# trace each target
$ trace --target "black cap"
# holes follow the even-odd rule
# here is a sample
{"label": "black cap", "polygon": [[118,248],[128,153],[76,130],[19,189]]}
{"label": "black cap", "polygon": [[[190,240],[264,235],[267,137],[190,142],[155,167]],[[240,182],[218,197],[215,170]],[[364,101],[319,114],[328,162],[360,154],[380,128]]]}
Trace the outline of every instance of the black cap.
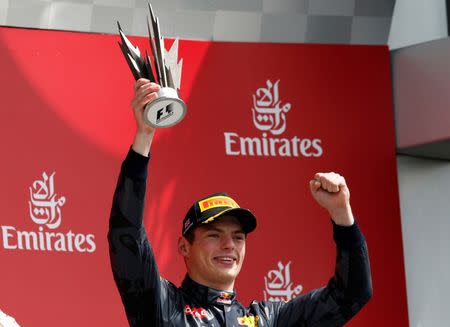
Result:
{"label": "black cap", "polygon": [[256,227],[256,218],[250,210],[242,208],[226,193],[216,193],[201,199],[194,203],[187,213],[183,221],[182,230],[182,235],[184,236],[196,227],[202,224],[206,224],[216,220],[225,214],[233,216],[237,218],[243,227],[244,232],[247,234],[253,231]]}

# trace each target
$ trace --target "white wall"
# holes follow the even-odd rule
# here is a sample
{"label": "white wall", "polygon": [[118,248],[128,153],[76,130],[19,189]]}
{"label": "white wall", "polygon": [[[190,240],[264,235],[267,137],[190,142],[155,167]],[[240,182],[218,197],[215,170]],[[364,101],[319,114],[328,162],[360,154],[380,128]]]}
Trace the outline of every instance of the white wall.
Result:
{"label": "white wall", "polygon": [[450,326],[450,302],[448,298],[450,291],[450,162],[400,156],[397,157],[402,222],[408,301],[410,327],[437,327]]}
{"label": "white wall", "polygon": [[445,0],[396,0],[388,42],[390,49],[395,49],[437,39],[447,37],[447,20]]}
{"label": "white wall", "polygon": [[[450,53],[450,38],[444,38],[409,47],[391,51],[392,75],[393,79],[397,148],[401,149],[414,146],[450,139],[450,112],[449,108],[450,96],[450,67],[449,63]],[[444,149],[442,158],[449,158],[448,149]]]}
{"label": "white wall", "polygon": [[[398,155],[397,158],[399,185],[407,290],[410,327],[437,327],[450,326],[450,302],[448,298],[450,289],[450,162],[410,157]],[[388,44],[391,50],[447,37],[447,20],[445,0],[397,0],[393,15]],[[409,72],[418,85],[417,91],[422,92],[421,83],[429,83],[423,76],[437,80],[437,86],[445,88],[447,84],[439,81],[439,73],[448,66],[444,60],[437,69],[429,67],[420,74],[414,73],[425,65],[437,64],[436,58],[429,58],[428,61],[414,63],[410,58],[405,58],[410,65]],[[415,105],[411,104],[394,110],[402,109],[402,119],[411,120],[417,119],[413,111]],[[401,73],[394,83],[394,88],[398,89],[408,84],[408,77]],[[418,137],[417,129],[407,126],[412,137]],[[449,122],[439,115],[447,132],[450,128]],[[430,115],[429,108],[423,108],[422,114]],[[425,119],[418,119],[422,125]],[[426,49],[428,44],[420,45]],[[397,130],[397,135],[402,131]],[[429,105],[430,101],[424,102]]]}
{"label": "white wall", "polygon": [[[166,37],[178,37],[186,39],[229,41],[311,43],[368,44],[386,44],[395,0],[210,0],[150,0],[156,14],[160,19],[162,34]],[[0,0],[0,25],[78,31],[84,31],[117,34],[116,20],[120,21],[124,30],[127,35],[148,35],[145,21],[147,13],[147,0]]]}

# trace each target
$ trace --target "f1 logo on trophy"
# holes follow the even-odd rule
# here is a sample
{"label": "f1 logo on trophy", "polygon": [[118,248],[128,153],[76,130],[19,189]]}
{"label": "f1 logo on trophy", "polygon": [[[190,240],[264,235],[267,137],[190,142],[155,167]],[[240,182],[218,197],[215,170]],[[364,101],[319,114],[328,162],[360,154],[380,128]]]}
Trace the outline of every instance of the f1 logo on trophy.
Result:
{"label": "f1 logo on trophy", "polygon": [[148,4],[151,18],[151,24],[147,16],[147,24],[151,49],[153,60],[153,66],[150,57],[146,51],[144,59],[142,58],[138,47],[133,46],[123,32],[119,22],[118,23],[119,33],[122,41],[119,45],[135,79],[146,78],[152,82],[159,83],[161,88],[156,99],[145,106],[144,117],[146,123],[153,127],[160,128],[173,126],[181,121],[184,117],[186,113],[186,104],[181,99],[179,93],[181,80],[182,58],[178,63],[178,37],[174,42],[170,50],[166,51],[164,45],[164,40],[161,36],[158,18],[154,14],[151,5]]}

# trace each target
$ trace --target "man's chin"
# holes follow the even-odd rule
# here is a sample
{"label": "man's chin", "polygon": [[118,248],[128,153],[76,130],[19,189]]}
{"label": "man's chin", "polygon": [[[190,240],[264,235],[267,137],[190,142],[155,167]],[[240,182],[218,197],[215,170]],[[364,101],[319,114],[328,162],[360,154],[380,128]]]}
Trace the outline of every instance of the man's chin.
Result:
{"label": "man's chin", "polygon": [[217,274],[216,276],[220,278],[222,280],[228,282],[234,282],[238,275],[238,271],[235,270],[237,269],[221,269]]}

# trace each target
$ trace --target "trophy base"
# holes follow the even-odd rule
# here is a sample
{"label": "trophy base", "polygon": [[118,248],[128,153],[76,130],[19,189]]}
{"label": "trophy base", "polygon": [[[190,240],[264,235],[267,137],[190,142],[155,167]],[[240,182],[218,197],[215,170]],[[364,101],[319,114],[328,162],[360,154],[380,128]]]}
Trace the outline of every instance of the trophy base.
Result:
{"label": "trophy base", "polygon": [[161,128],[170,127],[180,122],[186,114],[186,104],[179,98],[178,93],[174,88],[164,87],[157,93],[158,97],[153,101],[146,105],[144,112],[144,120],[149,125],[156,128]]}

